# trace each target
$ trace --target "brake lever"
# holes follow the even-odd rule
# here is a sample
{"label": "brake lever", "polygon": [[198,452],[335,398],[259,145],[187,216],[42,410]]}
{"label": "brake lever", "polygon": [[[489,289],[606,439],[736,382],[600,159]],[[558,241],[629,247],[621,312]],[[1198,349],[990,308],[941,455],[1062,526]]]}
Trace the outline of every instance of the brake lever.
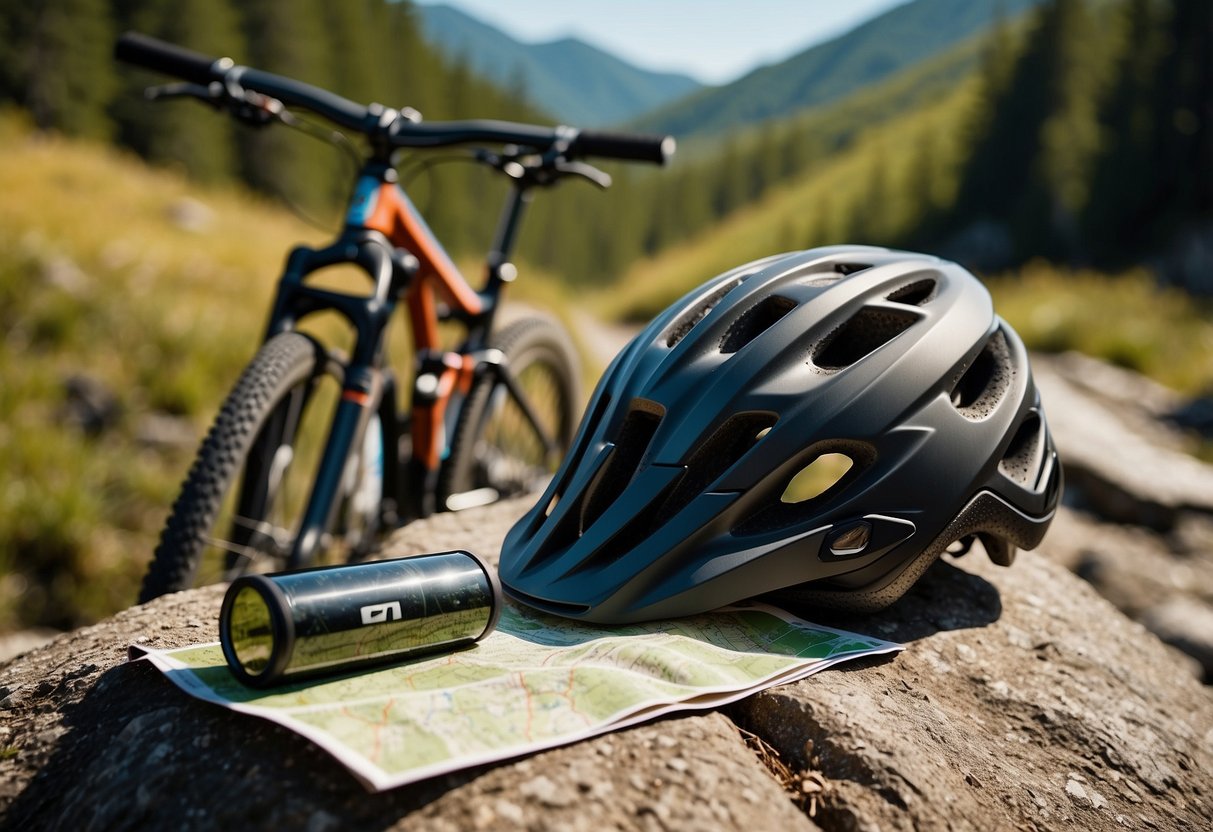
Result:
{"label": "brake lever", "polygon": [[231,112],[238,120],[255,127],[262,127],[276,120],[283,120],[286,115],[285,105],[277,99],[260,93],[245,89],[233,84],[227,89],[227,97],[230,102]]}
{"label": "brake lever", "polygon": [[538,186],[543,187],[554,185],[561,176],[577,176],[604,190],[611,186],[612,180],[609,174],[587,163],[571,160],[558,156],[544,158],[540,161],[527,163],[519,159],[516,152],[506,151],[498,153],[481,148],[474,150],[474,158],[496,169],[526,187]]}
{"label": "brake lever", "polygon": [[284,118],[285,108],[281,101],[266,95],[245,89],[235,84],[226,84],[216,81],[207,86],[185,82],[149,87],[145,89],[145,97],[150,101],[178,98],[193,98],[218,109],[227,107],[234,117],[247,124],[259,127]]}
{"label": "brake lever", "polygon": [[555,163],[553,167],[557,174],[579,176],[602,190],[608,189],[612,183],[612,179],[609,174],[585,162],[577,161],[562,160]]}
{"label": "brake lever", "polygon": [[182,82],[148,87],[144,91],[145,98],[150,101],[156,101],[184,97],[193,98],[216,108],[221,107],[223,98],[221,89],[214,89],[214,85],[207,87],[195,83]]}

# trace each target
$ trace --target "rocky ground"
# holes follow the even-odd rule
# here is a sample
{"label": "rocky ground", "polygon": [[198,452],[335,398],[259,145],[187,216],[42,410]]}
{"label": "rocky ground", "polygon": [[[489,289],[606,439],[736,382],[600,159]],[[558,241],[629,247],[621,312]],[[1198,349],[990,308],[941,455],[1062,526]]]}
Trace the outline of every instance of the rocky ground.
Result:
{"label": "rocky ground", "polygon": [[[1058,356],[1034,356],[1033,363],[1048,418],[1066,468],[1066,507],[1051,528],[1042,551],[1089,582],[1120,610],[1190,657],[1194,673],[1213,684],[1213,467],[1186,453],[1194,447],[1196,434],[1175,424],[1195,409],[1175,393],[1140,376],[1075,353]],[[1213,429],[1213,420],[1203,428]]]}
{"label": "rocky ground", "polygon": [[[673,717],[533,756],[369,796],[339,764],[290,731],[190,699],[145,663],[125,663],[129,643],[168,647],[215,639],[220,589],[173,595],[67,635],[0,665],[0,826],[6,829],[278,827],[308,829],[709,829],[1197,829],[1213,816],[1213,697],[1197,678],[1208,671],[1213,593],[1213,489],[1207,467],[1181,460],[1184,439],[1165,420],[1172,401],[1148,384],[1129,391],[1084,359],[1063,357],[1038,362],[1045,402],[1071,477],[1070,500],[1039,552],[1023,553],[1009,570],[993,566],[979,551],[935,565],[903,601],[878,616],[815,619],[908,644],[905,653],[853,663],[749,698],[721,711]],[[493,558],[505,530],[526,504],[513,502],[406,526],[392,541],[391,555],[468,546]]]}

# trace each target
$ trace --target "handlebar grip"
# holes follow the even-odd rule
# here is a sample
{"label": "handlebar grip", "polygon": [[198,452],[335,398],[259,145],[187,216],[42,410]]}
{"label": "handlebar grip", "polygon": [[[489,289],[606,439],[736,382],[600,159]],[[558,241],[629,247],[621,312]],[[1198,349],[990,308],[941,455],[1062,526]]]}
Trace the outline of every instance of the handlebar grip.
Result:
{"label": "handlebar grip", "polygon": [[157,71],[206,86],[218,76],[211,69],[218,59],[135,32],[127,32],[119,37],[114,46],[114,56],[117,60]]}
{"label": "handlebar grip", "polygon": [[596,131],[581,131],[570,149],[573,154],[583,156],[596,156],[623,160],[648,162],[663,165],[674,153],[676,148],[675,139],[671,136],[637,134]]}

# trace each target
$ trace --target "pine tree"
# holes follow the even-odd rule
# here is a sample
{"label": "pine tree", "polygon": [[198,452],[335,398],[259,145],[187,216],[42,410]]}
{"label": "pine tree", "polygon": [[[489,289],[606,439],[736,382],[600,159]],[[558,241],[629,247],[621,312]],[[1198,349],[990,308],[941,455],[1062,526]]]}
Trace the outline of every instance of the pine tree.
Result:
{"label": "pine tree", "polygon": [[721,218],[745,203],[751,191],[751,175],[736,138],[731,138],[726,142],[723,152],[719,154],[716,164],[709,169],[715,184],[711,205],[715,218]]}
{"label": "pine tree", "polygon": [[331,57],[330,84],[345,97],[363,104],[373,101],[379,92],[376,78],[377,68],[381,66],[383,42],[378,39],[373,24],[376,6],[382,5],[382,0],[344,0],[339,3],[323,3],[320,10],[322,22]]}
{"label": "pine tree", "polygon": [[1207,3],[1199,0],[1173,0],[1171,15],[1163,26],[1169,49],[1160,61],[1155,83],[1154,120],[1161,128],[1158,133],[1161,186],[1164,197],[1154,218],[1153,244],[1158,248],[1166,244],[1169,236],[1183,225],[1213,219],[1213,17]]}
{"label": "pine tree", "polygon": [[896,241],[896,245],[911,248],[929,247],[929,241],[935,234],[936,230],[933,226],[943,205],[943,181],[947,175],[942,161],[939,157],[939,140],[932,130],[926,129],[915,138],[913,155],[903,186],[909,211],[904,228]]}
{"label": "pine tree", "polygon": [[[1099,82],[1103,63],[1100,50],[1103,40],[1082,0],[1057,0],[1055,13],[1046,31],[1051,40],[1049,57],[1053,76],[1048,86],[1052,96],[1049,115],[1041,126],[1041,155],[1031,184],[1040,194],[1032,200],[1048,207],[1043,215],[1049,226],[1038,228],[1038,240],[1045,253],[1072,263],[1084,261],[1078,234],[1078,217],[1087,204],[1091,168],[1099,143],[1097,108],[1101,90]],[[1021,218],[1021,227],[1034,228],[1042,217],[1034,206],[1028,208],[1029,215]]]}
{"label": "pine tree", "polygon": [[1092,197],[1083,218],[1085,235],[1092,250],[1103,253],[1102,262],[1123,264],[1123,252],[1141,252],[1148,226],[1147,217],[1159,183],[1161,143],[1156,133],[1165,126],[1155,123],[1155,77],[1167,45],[1160,19],[1161,6],[1154,0],[1130,0],[1121,11],[1124,45],[1115,72],[1115,81],[1101,111],[1103,151],[1096,162],[1092,178]]}
{"label": "pine tree", "polygon": [[[1116,65],[1113,85],[1100,113],[1105,147],[1098,159],[1092,183],[1092,198],[1083,218],[1089,248],[1098,253],[1101,266],[1116,268],[1162,253],[1180,237],[1213,219],[1213,20],[1205,3],[1187,0],[1129,0],[1120,19],[1126,45]],[[1208,282],[1204,275],[1169,275],[1192,286]]]}
{"label": "pine tree", "polygon": [[865,190],[856,205],[852,217],[852,225],[848,237],[850,242],[875,245],[890,245],[893,231],[893,222],[891,206],[893,195],[886,163],[882,151],[878,151],[875,160],[868,170],[868,178]]}
{"label": "pine tree", "polygon": [[[244,178],[256,188],[281,196],[290,203],[302,205],[308,213],[335,215],[334,194],[341,190],[341,160],[336,151],[298,133],[271,125],[261,129],[244,127],[239,130],[241,165]],[[332,56],[321,0],[250,0],[242,5],[250,65],[332,90]]]}
{"label": "pine tree", "polygon": [[114,34],[109,8],[105,0],[46,0],[32,8],[11,10],[6,16],[10,27],[6,73],[13,73],[9,84],[20,102],[29,109],[39,127],[59,129],[71,134],[107,139],[113,130],[105,109],[116,86],[111,51]]}
{"label": "pine tree", "polygon": [[[140,94],[146,86],[175,82],[172,78],[132,68],[123,68],[122,75],[124,82],[109,109],[117,124],[120,139],[153,161],[180,164],[194,177],[202,181],[217,181],[232,177],[237,171],[234,126],[228,117],[189,99],[151,103]],[[245,50],[236,15],[225,0],[155,0],[134,5],[129,16],[118,16],[120,25],[208,55],[219,56],[240,56]]]}

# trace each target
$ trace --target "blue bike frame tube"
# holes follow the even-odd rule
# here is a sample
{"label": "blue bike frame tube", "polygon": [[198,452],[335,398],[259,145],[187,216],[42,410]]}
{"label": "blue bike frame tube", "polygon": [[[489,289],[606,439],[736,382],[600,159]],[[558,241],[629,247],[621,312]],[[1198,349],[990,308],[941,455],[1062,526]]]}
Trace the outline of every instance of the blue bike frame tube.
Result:
{"label": "blue bike frame tube", "polygon": [[287,570],[294,570],[312,564],[324,533],[331,526],[338,503],[339,490],[344,479],[344,472],[351,453],[362,434],[382,392],[382,371],[363,365],[348,368],[341,398],[338,404],[304,516],[287,563]]}

